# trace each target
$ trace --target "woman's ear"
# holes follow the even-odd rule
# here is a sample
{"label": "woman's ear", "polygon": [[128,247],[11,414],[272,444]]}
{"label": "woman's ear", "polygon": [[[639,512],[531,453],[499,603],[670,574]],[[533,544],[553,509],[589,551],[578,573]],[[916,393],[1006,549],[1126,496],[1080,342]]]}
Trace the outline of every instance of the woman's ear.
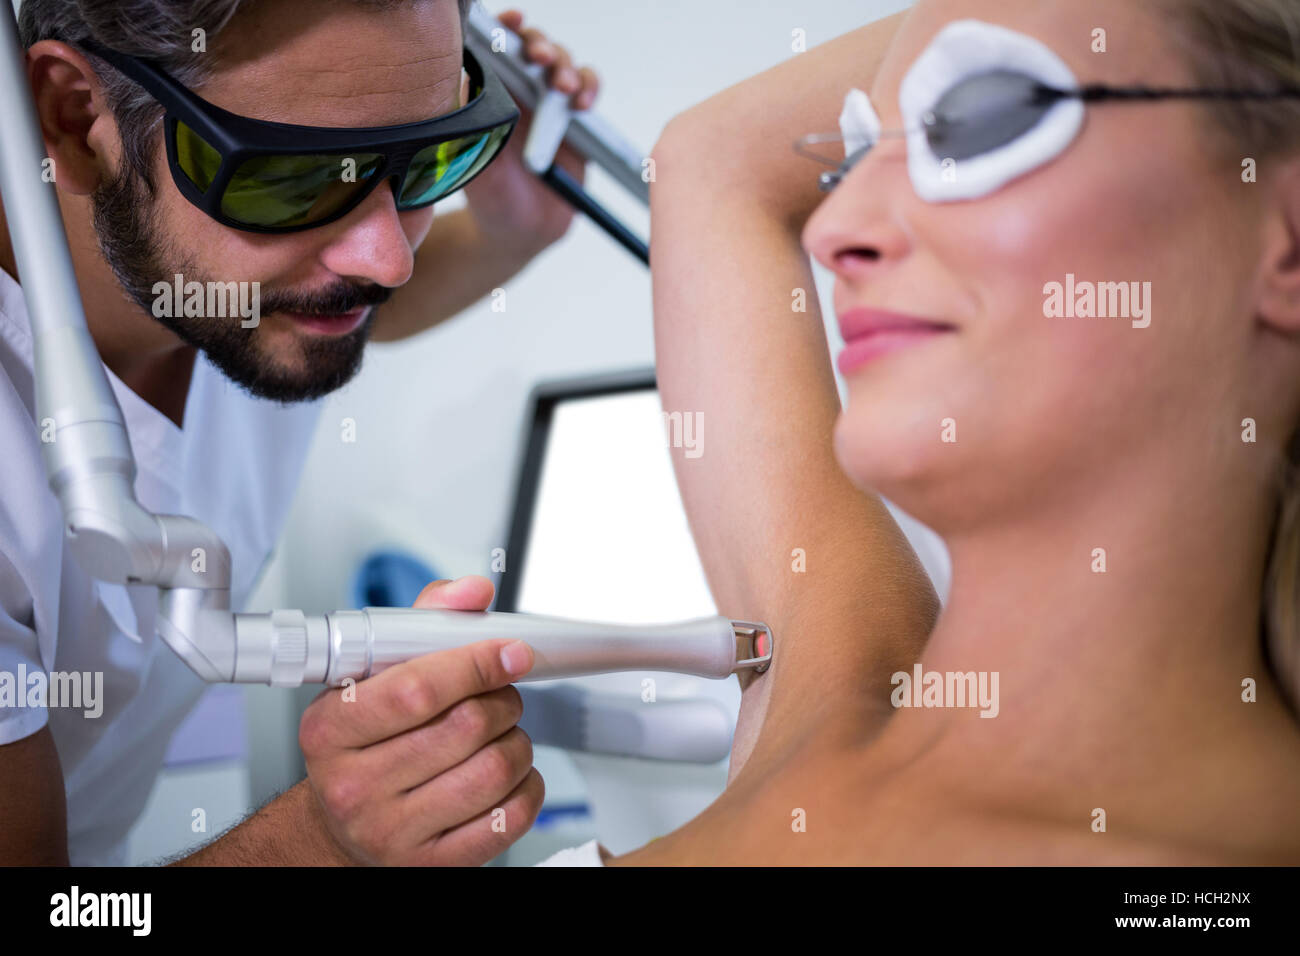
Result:
{"label": "woman's ear", "polygon": [[62,41],[46,40],[34,44],[27,52],[26,60],[28,79],[32,90],[48,158],[51,162],[52,181],[65,192],[78,195],[87,195],[97,188],[105,171],[102,157],[91,141],[91,129],[103,109],[102,87],[88,61],[76,50]]}
{"label": "woman's ear", "polygon": [[1300,332],[1300,157],[1290,159],[1268,187],[1276,192],[1269,202],[1277,211],[1265,248],[1265,256],[1262,267],[1260,295],[1257,308],[1259,316],[1270,326],[1288,333]]}

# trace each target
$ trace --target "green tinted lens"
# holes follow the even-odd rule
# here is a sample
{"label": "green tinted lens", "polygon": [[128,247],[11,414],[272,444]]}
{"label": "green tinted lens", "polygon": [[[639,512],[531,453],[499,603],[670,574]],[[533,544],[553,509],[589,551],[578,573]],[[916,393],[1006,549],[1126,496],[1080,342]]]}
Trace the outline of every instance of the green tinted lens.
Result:
{"label": "green tinted lens", "polygon": [[176,132],[176,148],[178,164],[185,174],[201,192],[206,192],[216,175],[222,160],[217,150],[200,137],[191,128],[178,121]]}
{"label": "green tinted lens", "polygon": [[409,209],[430,203],[454,191],[466,183],[496,156],[511,128],[507,125],[489,131],[440,143],[423,149],[414,156],[400,191],[398,203],[400,208]]}
{"label": "green tinted lens", "polygon": [[223,194],[221,204],[222,213],[230,219],[244,224],[271,228],[301,226],[324,220],[344,207],[365,189],[382,164],[382,157],[376,153],[348,155],[275,155],[255,157],[241,164]]}

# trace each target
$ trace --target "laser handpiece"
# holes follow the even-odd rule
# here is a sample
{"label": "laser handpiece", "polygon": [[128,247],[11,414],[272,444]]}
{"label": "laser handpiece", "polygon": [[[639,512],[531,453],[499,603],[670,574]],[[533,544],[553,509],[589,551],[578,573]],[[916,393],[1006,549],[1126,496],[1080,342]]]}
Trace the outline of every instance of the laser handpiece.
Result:
{"label": "laser handpiece", "polygon": [[425,654],[492,638],[520,639],[532,646],[536,663],[523,680],[532,681],[627,670],[669,671],[720,680],[741,669],[766,670],[772,658],[773,641],[770,629],[763,624],[711,617],[669,624],[617,625],[517,613],[402,608],[369,608],[309,616],[297,611],[234,615],[235,652],[228,681],[289,686],[312,682],[338,686],[348,679],[360,680],[394,664]]}

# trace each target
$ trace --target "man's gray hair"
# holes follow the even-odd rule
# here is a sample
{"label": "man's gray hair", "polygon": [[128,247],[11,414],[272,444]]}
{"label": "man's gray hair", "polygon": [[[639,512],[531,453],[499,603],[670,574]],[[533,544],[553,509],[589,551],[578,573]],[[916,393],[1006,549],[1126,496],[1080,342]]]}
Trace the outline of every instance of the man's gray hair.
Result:
{"label": "man's gray hair", "polygon": [[[210,76],[215,65],[211,57],[192,50],[193,31],[201,29],[208,45],[242,8],[249,6],[254,0],[22,0],[18,13],[19,38],[24,50],[41,40],[52,39],[74,44],[89,38],[120,52],[157,61],[173,78],[190,89],[199,89]],[[143,180],[151,196],[156,194],[150,168],[154,141],[164,110],[147,92],[96,56],[82,49],[104,86],[109,105],[119,125],[126,162],[135,175]],[[366,7],[383,10],[425,0],[347,0]],[[457,0],[463,29],[466,12],[473,0]]]}

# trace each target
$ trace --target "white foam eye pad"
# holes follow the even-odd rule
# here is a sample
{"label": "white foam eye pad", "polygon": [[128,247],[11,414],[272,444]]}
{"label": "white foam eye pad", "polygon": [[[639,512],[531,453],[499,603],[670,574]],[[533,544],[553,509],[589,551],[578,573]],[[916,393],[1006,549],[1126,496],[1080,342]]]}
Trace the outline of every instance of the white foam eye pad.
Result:
{"label": "white foam eye pad", "polygon": [[1067,148],[1082,127],[1085,109],[1081,99],[1049,95],[1051,90],[1076,90],[1079,84],[1068,66],[1042,42],[1009,29],[974,20],[959,20],[945,27],[911,66],[900,87],[899,103],[907,138],[909,177],[918,196],[926,201],[941,202],[976,199],[1049,162]]}
{"label": "white foam eye pad", "polygon": [[854,154],[878,141],[882,130],[882,124],[866,93],[858,89],[853,89],[847,95],[839,121],[842,139],[844,143],[846,159]]}

